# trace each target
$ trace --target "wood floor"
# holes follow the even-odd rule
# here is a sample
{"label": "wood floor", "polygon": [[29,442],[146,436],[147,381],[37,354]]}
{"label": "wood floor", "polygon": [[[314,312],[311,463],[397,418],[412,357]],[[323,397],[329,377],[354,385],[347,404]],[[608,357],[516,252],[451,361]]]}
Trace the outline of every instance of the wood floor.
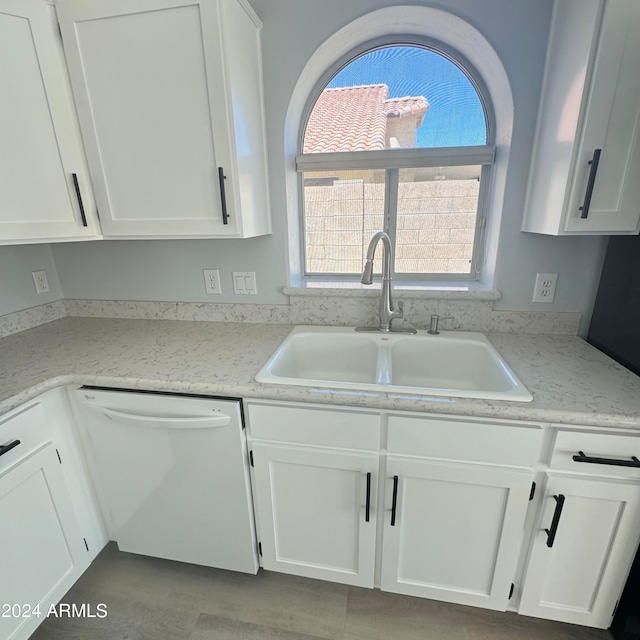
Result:
{"label": "wood floor", "polygon": [[97,604],[106,604],[107,616],[103,618],[75,617],[47,618],[30,640],[395,640],[612,640],[608,632],[474,608],[437,602],[262,571],[254,576],[150,558],[119,552],[115,544],[110,544],[64,598],[62,602],[90,605],[92,612],[97,612]]}

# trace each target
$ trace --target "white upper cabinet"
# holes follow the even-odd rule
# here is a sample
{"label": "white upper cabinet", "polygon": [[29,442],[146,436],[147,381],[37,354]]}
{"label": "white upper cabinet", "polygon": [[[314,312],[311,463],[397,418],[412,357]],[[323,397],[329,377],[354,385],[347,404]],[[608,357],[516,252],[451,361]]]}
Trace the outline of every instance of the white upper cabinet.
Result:
{"label": "white upper cabinet", "polygon": [[249,237],[270,233],[259,29],[262,23],[243,0],[57,0],[56,5],[104,236],[111,238],[171,237]]}
{"label": "white upper cabinet", "polygon": [[546,68],[522,230],[553,235],[590,235],[635,234],[640,230],[640,60],[640,3],[636,0],[556,0],[549,41]]}
{"label": "white upper cabinet", "polygon": [[99,233],[95,216],[95,206],[64,62],[58,29],[52,7],[40,0],[0,0],[0,149],[0,244],[96,238]]}

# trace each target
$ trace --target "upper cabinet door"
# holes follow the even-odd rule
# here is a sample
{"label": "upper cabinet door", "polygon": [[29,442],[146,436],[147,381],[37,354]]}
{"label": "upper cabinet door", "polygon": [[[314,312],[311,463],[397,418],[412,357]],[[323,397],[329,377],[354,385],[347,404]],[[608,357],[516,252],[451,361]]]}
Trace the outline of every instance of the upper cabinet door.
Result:
{"label": "upper cabinet door", "polygon": [[98,233],[92,192],[64,62],[58,29],[52,7],[41,0],[0,0],[0,148],[0,244],[95,238]]}
{"label": "upper cabinet door", "polygon": [[[267,201],[258,21],[248,8],[232,0],[58,0],[57,7],[66,55],[105,237],[243,237],[270,232]],[[244,91],[235,92],[229,60],[241,50],[257,79]],[[242,117],[252,118],[256,136],[243,149],[237,131],[248,133]],[[242,179],[256,182],[247,199]],[[241,160],[243,153],[251,156],[249,175]]]}
{"label": "upper cabinet door", "polygon": [[556,0],[549,40],[547,62],[522,230],[557,235],[605,235],[638,233],[640,226],[640,76],[640,3],[635,0]]}
{"label": "upper cabinet door", "polygon": [[[636,0],[609,0],[605,7],[599,45],[597,50],[589,92],[586,100],[583,133],[577,153],[575,175],[570,196],[565,228],[568,232],[597,231],[616,233],[623,232],[638,232],[640,220],[640,67],[640,2]],[[598,167],[594,167],[593,158],[601,149]],[[594,177],[590,202],[586,203],[590,194],[590,176]]]}

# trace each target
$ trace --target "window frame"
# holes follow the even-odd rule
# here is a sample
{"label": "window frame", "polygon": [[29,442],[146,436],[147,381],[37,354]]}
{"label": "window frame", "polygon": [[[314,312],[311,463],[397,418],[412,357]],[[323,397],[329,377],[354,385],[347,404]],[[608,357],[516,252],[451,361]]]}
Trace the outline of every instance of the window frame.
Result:
{"label": "window frame", "polygon": [[[397,194],[397,172],[402,168],[482,165],[470,274],[420,273],[397,273],[393,263],[391,275],[395,281],[405,281],[414,285],[420,283],[475,281],[480,280],[485,259],[485,238],[493,169],[496,154],[495,137],[495,115],[484,82],[474,66],[463,55],[441,42],[427,38],[386,36],[363,43],[328,68],[321,76],[306,102],[298,134],[295,169],[297,173],[299,221],[300,225],[299,248],[301,259],[301,276],[304,282],[357,282],[361,273],[308,273],[307,268],[305,202],[303,176],[304,171],[338,171],[364,169],[385,169],[385,230],[389,235],[395,252],[397,215],[396,199],[391,205],[389,187],[390,173],[395,172],[395,194]],[[304,138],[311,113],[322,92],[337,74],[359,57],[378,49],[396,47],[419,47],[444,57],[459,68],[475,89],[483,109],[486,131],[487,145],[460,147],[439,147],[303,154]]]}

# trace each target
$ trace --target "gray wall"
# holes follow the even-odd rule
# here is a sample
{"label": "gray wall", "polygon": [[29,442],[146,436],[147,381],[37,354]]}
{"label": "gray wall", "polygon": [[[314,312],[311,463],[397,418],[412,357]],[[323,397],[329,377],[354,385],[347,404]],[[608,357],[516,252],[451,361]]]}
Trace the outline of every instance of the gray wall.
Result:
{"label": "gray wall", "polygon": [[[62,293],[50,246],[46,245],[25,245],[21,246],[0,246],[0,315],[6,314],[50,302],[62,299]],[[32,276],[32,271],[46,270],[51,292],[37,295]]]}
{"label": "gray wall", "polygon": [[[288,300],[280,291],[285,284],[285,257],[280,236],[274,231],[274,235],[243,240],[217,240],[107,241],[56,245],[52,246],[65,298],[76,299],[228,302],[232,301],[287,304]],[[232,271],[256,271],[257,296],[236,295],[232,293]],[[202,269],[219,269],[222,295],[206,295]]]}
{"label": "gray wall", "polygon": [[[408,2],[382,0],[250,0],[263,22],[263,51],[271,194],[274,235],[250,240],[188,241],[128,241],[66,244],[51,246],[66,298],[267,302],[285,302],[280,290],[287,282],[287,239],[284,158],[284,120],[292,91],[305,64],[320,44],[347,23],[374,9]],[[483,33],[501,57],[512,86],[515,109],[515,124],[494,282],[504,297],[497,305],[501,309],[573,310],[589,315],[602,263],[605,241],[601,238],[558,238],[532,235],[519,232],[545,56],[552,0],[434,0],[425,4],[446,9],[464,18]],[[557,300],[553,305],[532,305],[531,300],[536,272],[559,272]],[[231,295],[231,270],[257,271],[258,298]],[[202,268],[221,269],[223,296],[205,296],[202,281]]]}

